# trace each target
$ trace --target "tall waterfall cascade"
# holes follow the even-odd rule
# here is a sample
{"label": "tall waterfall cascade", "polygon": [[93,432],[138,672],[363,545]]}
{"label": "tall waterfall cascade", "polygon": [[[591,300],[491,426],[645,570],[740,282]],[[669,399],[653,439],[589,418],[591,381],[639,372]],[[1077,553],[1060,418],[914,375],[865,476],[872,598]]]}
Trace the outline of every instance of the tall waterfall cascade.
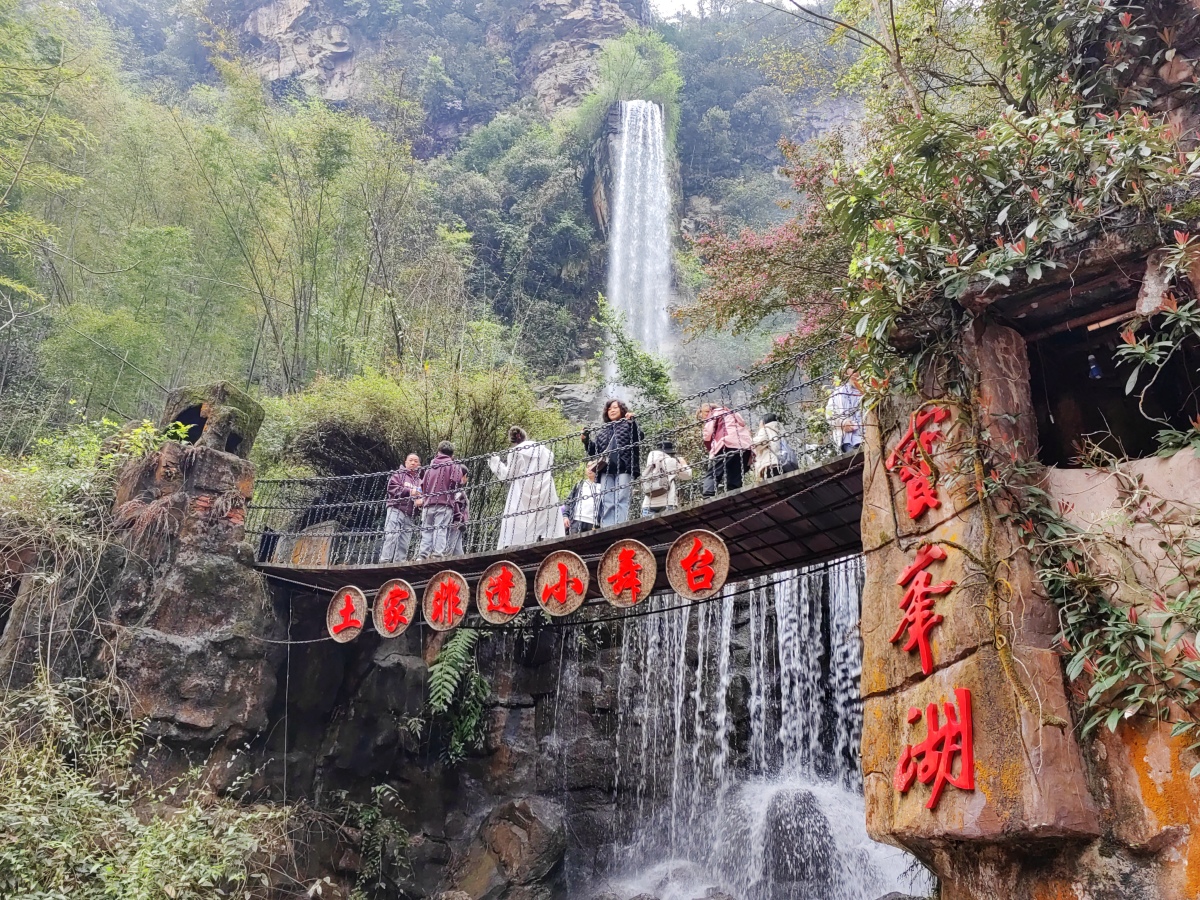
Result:
{"label": "tall waterfall cascade", "polygon": [[620,127],[614,143],[614,194],[609,241],[608,301],[624,318],[628,332],[646,350],[661,354],[668,354],[672,341],[668,308],[671,295],[671,199],[667,176],[666,135],[661,107],[644,99],[622,102]]}
{"label": "tall waterfall cascade", "polygon": [[677,597],[657,598],[668,610],[633,621],[623,630],[615,787],[621,839],[608,892],[620,898],[648,895],[664,900],[710,897],[748,900],[874,900],[893,891],[923,895],[929,886],[905,852],[870,841],[865,832],[859,752],[861,730],[859,604],[863,573],[860,557],[770,576],[745,585],[727,586],[722,596],[707,603],[683,605]]}

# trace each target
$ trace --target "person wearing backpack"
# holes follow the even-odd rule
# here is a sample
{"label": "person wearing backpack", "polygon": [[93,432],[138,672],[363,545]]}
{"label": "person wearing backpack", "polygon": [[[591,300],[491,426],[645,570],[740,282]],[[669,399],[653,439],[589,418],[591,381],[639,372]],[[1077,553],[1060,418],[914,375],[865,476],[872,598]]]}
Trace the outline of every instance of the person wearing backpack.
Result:
{"label": "person wearing backpack", "polygon": [[692,478],[692,470],[684,458],[676,456],[674,443],[669,439],[662,439],[648,455],[646,464],[640,481],[644,499],[643,516],[653,516],[675,510],[678,506],[677,482]]}
{"label": "person wearing backpack", "polygon": [[762,424],[754,436],[753,448],[755,453],[755,474],[759,481],[778,476],[798,469],[798,461],[795,453],[784,436],[782,425],[775,414],[769,413],[763,416]]}
{"label": "person wearing backpack", "polygon": [[725,407],[705,402],[697,412],[697,419],[702,423],[702,440],[709,453],[709,473],[711,477],[711,486],[706,475],[705,496],[711,496],[720,491],[740,489],[743,485],[743,477],[751,461],[753,440],[749,428],[740,414]]}

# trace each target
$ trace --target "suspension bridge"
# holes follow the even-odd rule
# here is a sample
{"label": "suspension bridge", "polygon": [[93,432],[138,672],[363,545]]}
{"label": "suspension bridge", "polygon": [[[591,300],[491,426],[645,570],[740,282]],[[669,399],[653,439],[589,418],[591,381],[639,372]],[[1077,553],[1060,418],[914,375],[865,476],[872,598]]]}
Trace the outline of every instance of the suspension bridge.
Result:
{"label": "suspension bridge", "polygon": [[[441,570],[450,569],[475,580],[492,564],[505,559],[530,574],[554,549],[572,550],[591,566],[616,541],[633,537],[662,558],[678,536],[700,527],[721,535],[730,553],[730,582],[824,561],[861,550],[859,526],[863,472],[860,452],[841,453],[831,438],[825,407],[832,388],[829,378],[799,378],[801,357],[792,357],[672,402],[635,413],[644,438],[636,447],[644,472],[647,454],[667,438],[691,465],[694,477],[677,483],[678,508],[652,516],[644,506],[642,484],[634,478],[628,522],[535,543],[497,549],[510,482],[495,478],[486,454],[455,460],[467,474],[468,519],[463,530],[463,554],[419,560],[419,533],[412,542],[406,560],[381,562],[389,473],[258,481],[246,520],[247,534],[256,544],[256,566],[269,577],[331,591],[350,582],[369,592],[393,578],[403,578],[419,589]],[[779,417],[784,437],[797,456],[799,469],[755,482],[748,472],[746,486],[731,490],[711,476],[696,411],[705,402],[740,414],[754,434],[768,411]],[[561,499],[581,477],[590,458],[578,431],[537,442],[554,454],[550,471]],[[660,565],[655,590],[667,589],[665,566]],[[599,596],[594,578],[588,596]],[[544,477],[545,469],[530,475]]]}

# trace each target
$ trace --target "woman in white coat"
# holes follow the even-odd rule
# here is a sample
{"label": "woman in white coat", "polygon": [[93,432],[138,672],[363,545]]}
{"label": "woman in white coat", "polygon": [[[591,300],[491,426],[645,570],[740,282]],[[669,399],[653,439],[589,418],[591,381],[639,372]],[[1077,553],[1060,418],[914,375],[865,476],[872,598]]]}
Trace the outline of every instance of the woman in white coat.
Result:
{"label": "woman in white coat", "polygon": [[498,480],[510,482],[502,523],[500,527],[497,549],[563,537],[565,533],[559,509],[559,503],[552,472],[554,457],[552,451],[547,447],[528,440],[524,430],[515,426],[509,429],[509,439],[512,447],[503,461],[499,455],[493,455],[489,460],[489,466]]}

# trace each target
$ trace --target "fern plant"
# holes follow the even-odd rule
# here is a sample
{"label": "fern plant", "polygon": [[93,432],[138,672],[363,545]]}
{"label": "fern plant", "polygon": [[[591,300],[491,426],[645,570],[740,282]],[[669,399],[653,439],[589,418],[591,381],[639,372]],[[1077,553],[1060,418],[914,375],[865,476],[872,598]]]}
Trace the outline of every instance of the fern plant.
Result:
{"label": "fern plant", "polygon": [[431,713],[444,719],[449,737],[444,755],[449,762],[458,762],[471,750],[482,745],[485,708],[484,704],[490,691],[490,685],[478,670],[475,654],[480,632],[467,629],[459,629],[449,638],[430,667],[428,707]]}
{"label": "fern plant", "polygon": [[475,667],[474,651],[479,635],[478,630],[458,629],[444,644],[429,669],[429,710],[436,715],[444,715],[449,711],[457,691],[465,675]]}

